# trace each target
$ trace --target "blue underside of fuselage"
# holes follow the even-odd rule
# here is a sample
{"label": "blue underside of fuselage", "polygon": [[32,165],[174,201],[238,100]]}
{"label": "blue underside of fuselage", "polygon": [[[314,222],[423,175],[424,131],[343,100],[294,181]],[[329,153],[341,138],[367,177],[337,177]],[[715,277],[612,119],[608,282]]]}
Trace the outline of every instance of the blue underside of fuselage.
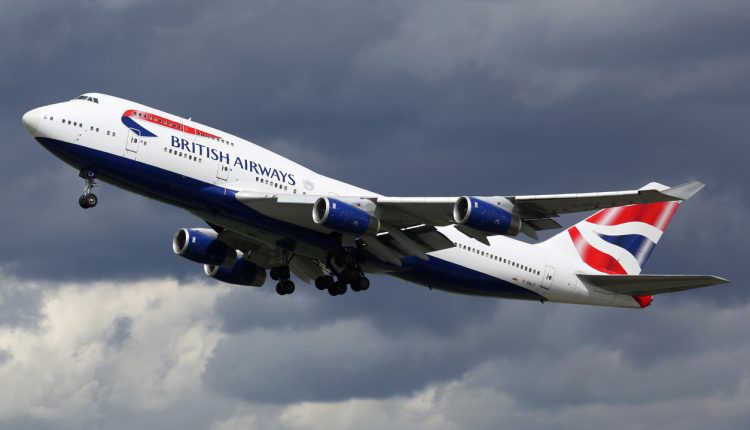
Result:
{"label": "blue underside of fuselage", "polygon": [[[40,137],[36,140],[56,156],[77,169],[86,168],[96,172],[99,178],[122,188],[192,211],[205,211],[289,238],[278,245],[293,251],[296,242],[308,243],[335,254],[341,250],[340,241],[328,235],[266,216],[244,205],[235,198],[235,191],[201,181],[134,160],[90,148],[53,139]],[[390,274],[405,280],[433,288],[457,293],[531,300],[544,300],[538,294],[495,277],[432,256],[426,261],[413,257],[402,258],[403,267],[398,268],[384,263],[362,251],[358,257],[393,270]]]}

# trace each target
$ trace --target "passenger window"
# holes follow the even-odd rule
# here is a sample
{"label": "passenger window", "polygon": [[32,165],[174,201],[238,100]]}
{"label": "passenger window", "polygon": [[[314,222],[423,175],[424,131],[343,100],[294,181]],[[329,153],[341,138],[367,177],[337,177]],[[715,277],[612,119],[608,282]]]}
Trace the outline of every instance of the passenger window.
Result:
{"label": "passenger window", "polygon": [[106,135],[107,133],[108,137],[110,135],[110,131],[107,131]]}

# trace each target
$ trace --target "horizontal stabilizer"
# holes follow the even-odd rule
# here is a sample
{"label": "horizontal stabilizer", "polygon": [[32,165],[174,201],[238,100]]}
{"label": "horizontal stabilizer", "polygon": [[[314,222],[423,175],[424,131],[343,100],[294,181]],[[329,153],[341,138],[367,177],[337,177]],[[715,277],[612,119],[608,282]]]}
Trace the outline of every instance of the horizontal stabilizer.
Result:
{"label": "horizontal stabilizer", "polygon": [[583,281],[605,290],[619,294],[643,296],[662,294],[728,283],[728,280],[720,277],[708,275],[601,275],[579,274],[578,277]]}

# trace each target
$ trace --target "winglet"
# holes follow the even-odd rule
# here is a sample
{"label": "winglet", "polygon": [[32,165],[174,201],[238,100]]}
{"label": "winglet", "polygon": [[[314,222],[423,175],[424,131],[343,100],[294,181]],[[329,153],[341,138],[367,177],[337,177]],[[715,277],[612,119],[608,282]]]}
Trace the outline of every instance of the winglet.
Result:
{"label": "winglet", "polygon": [[690,198],[699,191],[706,185],[701,182],[697,181],[691,181],[686,183],[661,191],[662,193],[670,196],[680,200],[686,200]]}

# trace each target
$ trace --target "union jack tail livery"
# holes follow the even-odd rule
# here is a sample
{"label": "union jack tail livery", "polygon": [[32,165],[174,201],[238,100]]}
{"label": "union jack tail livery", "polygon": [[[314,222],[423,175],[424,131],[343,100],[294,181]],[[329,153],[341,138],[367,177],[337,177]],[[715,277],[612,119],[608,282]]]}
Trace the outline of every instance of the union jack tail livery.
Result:
{"label": "union jack tail livery", "polygon": [[[613,275],[635,275],[639,274],[678,208],[680,204],[679,200],[646,204],[640,204],[604,209],[573,226],[545,242],[544,246],[564,254],[576,256],[588,266],[598,272]],[[641,189],[668,189],[663,184],[651,183]]]}

